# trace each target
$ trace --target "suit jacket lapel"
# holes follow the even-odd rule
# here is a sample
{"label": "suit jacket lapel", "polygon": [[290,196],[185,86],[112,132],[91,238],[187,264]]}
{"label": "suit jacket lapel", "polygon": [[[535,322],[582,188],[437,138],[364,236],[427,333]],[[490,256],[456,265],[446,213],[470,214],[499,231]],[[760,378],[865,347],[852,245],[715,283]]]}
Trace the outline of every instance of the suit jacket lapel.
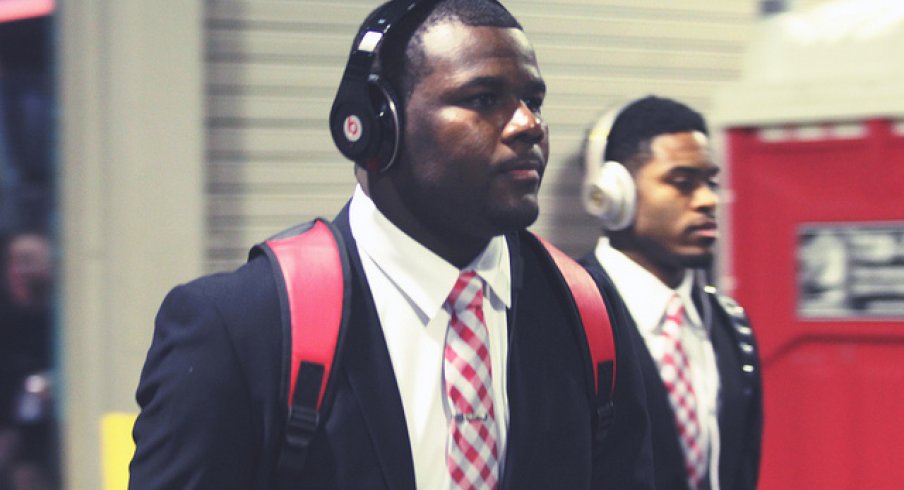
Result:
{"label": "suit jacket lapel", "polygon": [[736,354],[737,342],[728,330],[732,328],[721,315],[721,310],[716,310],[720,313],[714,313],[711,337],[716,355],[721,384],[719,420],[721,447],[720,470],[720,478],[724,481],[729,481],[736,471],[744,442],[744,435],[745,421],[748,417],[747,408],[750,404],[744,393],[744,385],[740,375],[740,363]]}
{"label": "suit jacket lapel", "polygon": [[[520,243],[515,237],[506,236],[509,249],[511,273],[511,307],[507,313],[507,334],[509,341],[509,349],[511,349],[511,339],[513,334],[515,314],[517,310],[519,295],[523,281],[523,260],[520,253]],[[511,463],[518,460],[517,454],[513,455],[517,450],[517,446],[511,443],[513,434],[510,429],[508,436],[508,442],[506,446],[506,452],[503,461],[503,471],[500,481],[500,488],[509,489],[507,482],[512,481],[512,475],[515,465]],[[506,361],[510,381],[512,366],[510,361],[512,352],[509,352],[509,357]],[[507,385],[506,390],[511,389]]]}
{"label": "suit jacket lapel", "polygon": [[652,444],[656,447],[659,455],[667,455],[663,461],[656,460],[657,464],[663,467],[657,467],[657,472],[670,473],[670,478],[677,482],[682,482],[685,476],[684,459],[683,451],[680,445],[677,426],[668,393],[659,374],[657,365],[632,319],[630,333],[635,344],[646,386],[648,411],[652,424]]}
{"label": "suit jacket lapel", "polygon": [[582,354],[576,312],[550,307],[568,293],[565,285],[552,280],[553,265],[537,243],[525,237],[508,237],[512,271],[513,306],[508,313],[509,330],[508,371],[507,385],[509,416],[507,445],[500,489],[543,488],[588,488],[591,480],[591,455],[590,404],[577,402],[589,397],[588,389],[590,374],[589,364]]}
{"label": "suit jacket lapel", "polygon": [[352,317],[345,343],[346,351],[343,356],[343,365],[369,431],[376,456],[383,470],[388,489],[415,489],[414,472],[408,433],[401,399],[383,334],[348,221],[348,206],[333,220],[344,236],[353,274]]}
{"label": "suit jacket lapel", "polygon": [[511,276],[511,308],[507,315],[508,337],[511,338],[514,325],[514,314],[517,310],[519,295],[523,284],[524,266],[520,248],[520,242],[516,236],[506,236],[509,249]]}

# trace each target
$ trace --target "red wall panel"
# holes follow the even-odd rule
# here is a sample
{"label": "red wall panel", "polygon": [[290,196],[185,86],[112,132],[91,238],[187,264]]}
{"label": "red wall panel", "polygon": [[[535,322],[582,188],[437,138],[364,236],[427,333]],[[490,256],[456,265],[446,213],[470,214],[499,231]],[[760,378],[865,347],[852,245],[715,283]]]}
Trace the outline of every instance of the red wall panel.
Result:
{"label": "red wall panel", "polygon": [[904,465],[896,460],[904,453],[904,426],[897,418],[904,405],[904,314],[879,317],[802,318],[798,313],[797,254],[800,227],[820,223],[843,227],[847,223],[904,223],[904,136],[887,120],[866,121],[862,136],[833,138],[828,128],[823,138],[794,139],[794,129],[787,129],[788,138],[766,142],[757,128],[729,130],[729,187],[734,198],[730,204],[732,265],[736,296],[747,309],[758,334],[763,362],[766,411],[762,489],[898,489],[904,480]]}

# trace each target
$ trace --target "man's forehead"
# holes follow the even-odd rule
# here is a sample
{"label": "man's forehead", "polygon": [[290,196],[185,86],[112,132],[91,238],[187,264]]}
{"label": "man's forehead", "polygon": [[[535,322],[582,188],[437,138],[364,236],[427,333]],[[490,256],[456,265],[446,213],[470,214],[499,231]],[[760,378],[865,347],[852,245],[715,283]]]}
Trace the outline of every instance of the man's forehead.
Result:
{"label": "man's forehead", "polygon": [[651,140],[651,149],[655,152],[694,151],[699,151],[710,152],[710,144],[709,137],[701,131],[682,131],[684,132],[665,133],[658,135]]}
{"label": "man's forehead", "polygon": [[428,27],[421,37],[422,48],[425,55],[428,59],[441,60],[446,59],[455,60],[463,58],[471,60],[474,56],[499,57],[514,56],[523,57],[535,62],[535,57],[533,49],[522,30],[510,28],[487,26],[470,26],[453,19],[440,21]]}
{"label": "man's forehead", "polygon": [[706,163],[710,166],[715,167],[712,150],[708,136],[701,131],[685,131],[687,132],[669,133],[661,134],[653,138],[651,145],[653,159],[677,161],[692,160]]}

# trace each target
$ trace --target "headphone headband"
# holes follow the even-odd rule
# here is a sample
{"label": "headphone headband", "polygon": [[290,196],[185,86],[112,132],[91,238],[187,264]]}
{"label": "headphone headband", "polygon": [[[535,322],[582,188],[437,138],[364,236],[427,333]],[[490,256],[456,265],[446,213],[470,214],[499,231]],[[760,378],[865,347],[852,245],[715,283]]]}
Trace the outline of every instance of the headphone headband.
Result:
{"label": "headphone headband", "polygon": [[629,103],[621,103],[609,109],[602,114],[588,133],[585,149],[584,161],[585,165],[585,172],[590,173],[605,161],[605,154],[609,136],[615,121],[621,112]]}
{"label": "headphone headband", "polygon": [[[395,0],[387,3],[381,8],[374,12],[365,22],[359,30],[355,43],[352,48],[346,68],[347,73],[350,68],[355,72],[359,71],[358,68],[367,68],[364,78],[369,75],[382,43],[392,27],[406,17],[419,5],[425,5],[435,3],[434,1],[424,0]],[[353,73],[357,77],[360,73]]]}

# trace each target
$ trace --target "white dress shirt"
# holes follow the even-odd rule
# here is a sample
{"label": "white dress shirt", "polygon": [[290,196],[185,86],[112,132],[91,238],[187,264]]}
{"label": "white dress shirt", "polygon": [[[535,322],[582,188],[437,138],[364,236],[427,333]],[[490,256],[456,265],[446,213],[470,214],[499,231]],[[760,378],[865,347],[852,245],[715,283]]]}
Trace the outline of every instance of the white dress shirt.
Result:
{"label": "white dress shirt", "polygon": [[[349,214],[351,228],[382,327],[402,401],[414,465],[416,487],[426,489],[450,488],[451,481],[446,464],[446,451],[450,410],[446,403],[442,373],[445,337],[451,315],[442,307],[459,276],[460,270],[414,240],[388,220],[359,186],[352,197]],[[497,416],[499,461],[504,461],[506,435],[509,415],[506,395],[507,341],[507,309],[511,303],[511,277],[509,252],[505,237],[499,236],[491,240],[486,249],[463,270],[473,270],[485,281],[484,310],[489,336],[494,405]]]}
{"label": "white dress shirt", "polygon": [[654,360],[659,363],[663,354],[661,347],[661,329],[667,305],[673,294],[678,294],[682,301],[685,312],[685,326],[682,330],[681,342],[687,353],[691,369],[692,386],[697,396],[697,414],[702,426],[701,442],[703,448],[709,455],[709,477],[711,490],[719,490],[718,468],[719,448],[718,406],[720,383],[714,350],[710,341],[709,326],[704,324],[692,300],[693,272],[688,269],[681,284],[674,290],[668,287],[655,276],[626,255],[611,246],[607,237],[601,237],[595,250],[595,256],[607,271],[629,311]]}

